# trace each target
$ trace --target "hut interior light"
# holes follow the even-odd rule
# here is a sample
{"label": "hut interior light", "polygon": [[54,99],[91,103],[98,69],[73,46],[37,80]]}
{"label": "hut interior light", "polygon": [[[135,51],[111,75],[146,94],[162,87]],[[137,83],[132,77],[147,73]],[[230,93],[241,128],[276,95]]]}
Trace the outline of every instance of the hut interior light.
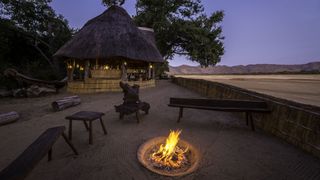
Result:
{"label": "hut interior light", "polygon": [[80,71],[83,71],[85,69],[82,67],[80,67]]}
{"label": "hut interior light", "polygon": [[153,67],[152,63],[151,65],[150,63],[149,68],[152,69]]}
{"label": "hut interior light", "polygon": [[109,68],[109,66],[107,65],[103,68],[106,70],[110,69]]}
{"label": "hut interior light", "polygon": [[76,64],[76,68],[79,68],[81,66],[78,64]]}
{"label": "hut interior light", "polygon": [[124,62],[125,67],[127,64],[127,62]]}
{"label": "hut interior light", "polygon": [[72,65],[68,65],[68,69],[72,69],[74,67]]}

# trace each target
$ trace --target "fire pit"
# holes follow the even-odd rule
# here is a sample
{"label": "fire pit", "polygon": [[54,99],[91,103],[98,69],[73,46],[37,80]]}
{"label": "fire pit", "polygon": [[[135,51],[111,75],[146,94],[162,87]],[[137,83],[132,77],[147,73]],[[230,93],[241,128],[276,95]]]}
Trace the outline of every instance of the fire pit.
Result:
{"label": "fire pit", "polygon": [[193,146],[187,142],[183,140],[179,140],[179,136],[182,131],[171,131],[168,137],[159,137],[153,138],[147,141],[139,147],[137,155],[140,162],[144,167],[153,172],[157,173],[161,175],[170,176],[182,176],[190,173],[196,170],[199,165],[199,161],[200,157],[198,150]]}

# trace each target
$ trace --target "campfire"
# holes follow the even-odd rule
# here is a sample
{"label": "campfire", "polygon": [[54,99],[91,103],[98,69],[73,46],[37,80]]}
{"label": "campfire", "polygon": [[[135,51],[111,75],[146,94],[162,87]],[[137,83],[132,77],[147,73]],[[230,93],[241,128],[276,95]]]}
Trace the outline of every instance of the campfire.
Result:
{"label": "campfire", "polygon": [[138,158],[142,165],[148,169],[159,174],[169,176],[181,176],[193,172],[198,166],[199,158],[199,154],[197,150],[190,144],[185,141],[178,139],[182,131],[178,130],[176,131],[170,131],[169,137],[159,137],[153,138],[149,140],[142,145],[140,147],[138,151]]}
{"label": "campfire", "polygon": [[181,167],[184,163],[187,163],[187,160],[185,154],[188,150],[188,148],[184,149],[181,148],[177,145],[179,140],[179,135],[181,134],[181,130],[179,131],[171,131],[167,139],[165,145],[161,144],[157,152],[152,153],[151,158],[152,161],[154,161],[154,166],[158,167],[173,168],[177,168]]}

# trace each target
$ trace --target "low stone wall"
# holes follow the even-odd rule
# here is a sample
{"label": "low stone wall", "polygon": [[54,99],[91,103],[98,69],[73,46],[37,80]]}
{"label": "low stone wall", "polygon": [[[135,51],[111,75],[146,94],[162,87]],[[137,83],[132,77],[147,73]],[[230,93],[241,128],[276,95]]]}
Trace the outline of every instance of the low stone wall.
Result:
{"label": "low stone wall", "polygon": [[[91,79],[87,79],[84,81],[78,81],[68,82],[67,92],[78,93],[88,93],[107,92],[121,92],[122,90],[119,85],[120,81],[120,79],[95,79],[89,78]],[[149,80],[147,81],[129,81],[127,84],[132,85],[136,84],[140,86],[140,90],[141,89],[152,87],[155,87],[155,80]]]}
{"label": "low stone wall", "polygon": [[205,80],[181,78],[173,78],[173,82],[181,86],[196,92],[209,98],[226,99],[235,99],[258,100],[262,100],[267,102],[272,111],[270,114],[252,114],[256,125],[263,130],[281,138],[292,144],[296,145],[305,150],[320,158],[320,107],[302,104],[258,93],[237,87],[216,82],[207,81]]}

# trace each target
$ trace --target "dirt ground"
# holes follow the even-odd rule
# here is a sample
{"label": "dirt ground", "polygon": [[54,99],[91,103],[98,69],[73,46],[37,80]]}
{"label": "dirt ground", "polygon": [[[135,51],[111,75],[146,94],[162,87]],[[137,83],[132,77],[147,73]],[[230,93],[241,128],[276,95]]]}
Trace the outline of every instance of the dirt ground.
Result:
{"label": "dirt ground", "polygon": [[276,97],[294,101],[306,104],[314,105],[320,107],[320,75],[202,75],[184,75],[180,76],[177,77],[184,77],[202,79],[228,84],[253,91],[270,95]]}
{"label": "dirt ground", "polygon": [[[181,123],[176,123],[178,109],[167,107],[170,97],[199,97],[199,95],[166,81],[159,81],[156,88],[145,89],[140,91],[141,100],[151,103],[151,109],[148,115],[141,114],[141,123],[137,125],[135,115],[125,116],[123,120],[119,120],[113,106],[122,103],[122,93],[104,93],[88,95],[80,95],[82,101],[81,105],[58,112],[53,112],[50,107],[51,101],[71,94],[65,93],[40,98],[20,99],[0,99],[0,113],[13,110],[19,112],[22,116],[21,120],[15,123],[0,127],[0,169],[4,168],[12,161],[45,130],[50,127],[64,125],[68,128],[68,123],[63,117],[81,110],[98,111],[106,113],[103,118],[109,135],[103,135],[102,130],[98,121],[93,122],[94,134],[93,145],[88,145],[88,133],[82,123],[73,122],[73,143],[81,155],[75,156],[61,137],[53,148],[53,160],[48,163],[46,157],[39,163],[27,178],[29,180],[75,180],[85,180],[92,179],[96,180],[117,179],[225,179],[267,179],[320,179],[320,159],[316,158],[276,137],[267,134],[258,130],[254,132],[247,127],[243,115],[221,112],[187,109]],[[167,136],[170,129],[183,129],[181,138],[191,143],[198,148],[202,156],[200,167],[196,172],[180,178],[170,178],[158,175],[150,172],[139,164],[136,155],[138,147],[148,139],[159,136]]]}

